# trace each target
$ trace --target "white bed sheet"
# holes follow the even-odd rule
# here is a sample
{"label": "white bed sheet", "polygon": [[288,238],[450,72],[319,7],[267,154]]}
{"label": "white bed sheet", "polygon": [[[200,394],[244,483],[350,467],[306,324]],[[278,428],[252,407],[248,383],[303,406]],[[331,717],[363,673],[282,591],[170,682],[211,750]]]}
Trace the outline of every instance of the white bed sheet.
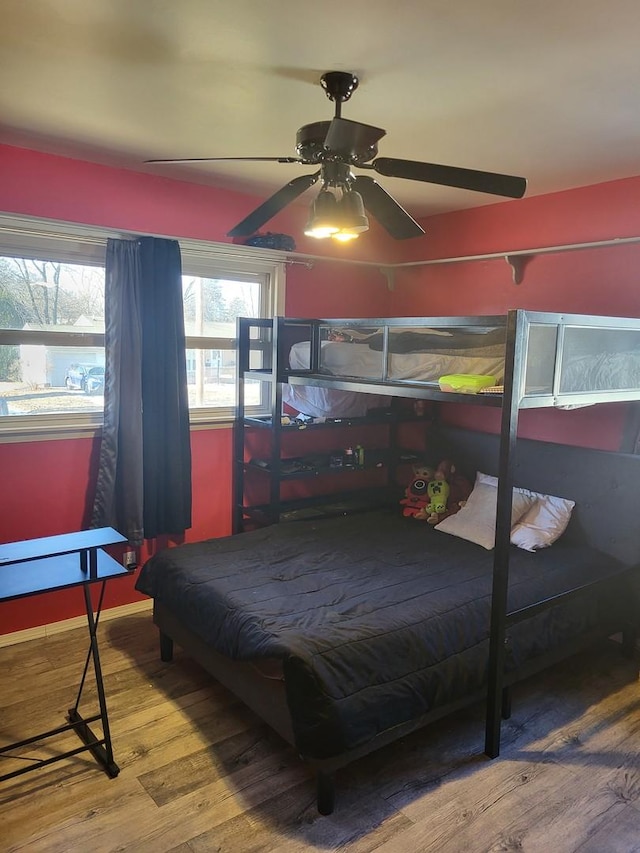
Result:
{"label": "white bed sheet", "polygon": [[311,386],[283,385],[282,395],[283,401],[297,411],[314,418],[346,418],[365,417],[370,409],[389,406],[390,400],[388,396],[354,392]]}
{"label": "white bed sheet", "polygon": [[[436,354],[419,352],[391,354],[389,378],[393,380],[438,381],[439,376],[458,373],[489,374],[495,376],[497,384],[503,381],[504,357]],[[369,409],[388,404],[388,397],[312,386],[287,385],[283,389],[283,400],[297,410],[313,417],[353,417],[364,416]],[[321,367],[335,375],[371,379],[381,378],[382,370],[382,352],[370,349],[367,345],[324,340],[321,344]],[[290,352],[290,367],[295,370],[308,369],[310,360],[310,345],[307,340],[293,345]]]}

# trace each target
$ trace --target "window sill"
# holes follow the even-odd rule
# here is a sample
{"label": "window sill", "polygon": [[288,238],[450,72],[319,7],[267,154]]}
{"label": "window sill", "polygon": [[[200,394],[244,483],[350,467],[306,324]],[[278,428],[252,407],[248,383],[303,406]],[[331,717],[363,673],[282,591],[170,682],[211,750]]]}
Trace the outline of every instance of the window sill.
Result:
{"label": "window sill", "polygon": [[101,432],[102,425],[96,422],[76,421],[65,419],[64,422],[48,420],[44,423],[39,424],[30,419],[31,423],[25,424],[24,419],[20,418],[21,423],[16,423],[19,417],[0,418],[0,444],[79,438],[92,438]]}
{"label": "window sill", "polygon": [[198,431],[218,429],[227,429],[232,427],[234,419],[230,414],[218,417],[213,417],[209,416],[200,418],[190,418],[190,431]]}
{"label": "window sill", "polygon": [[[50,420],[43,424],[28,423],[16,423],[17,417],[0,418],[0,444],[35,442],[54,440],[75,439],[92,439],[101,434],[103,424],[95,422],[91,423],[78,421],[71,421],[67,419],[63,422],[54,422]],[[219,429],[228,429],[233,425],[234,417],[227,412],[219,416],[213,416],[209,414],[190,417],[190,431],[196,431]]]}

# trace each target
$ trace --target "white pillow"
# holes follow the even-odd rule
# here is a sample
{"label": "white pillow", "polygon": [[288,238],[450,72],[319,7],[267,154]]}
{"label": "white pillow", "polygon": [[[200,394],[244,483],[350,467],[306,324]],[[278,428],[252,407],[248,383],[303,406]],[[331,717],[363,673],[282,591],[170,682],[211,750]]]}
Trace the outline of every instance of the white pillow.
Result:
{"label": "white pillow", "polygon": [[[555,542],[565,530],[568,525],[575,502],[567,499],[543,494],[523,489],[514,489],[534,497],[535,503],[517,522],[511,531],[511,543],[525,550],[532,551],[549,546]],[[498,481],[496,477],[479,472],[475,481],[497,486]]]}
{"label": "white pillow", "polygon": [[[436,529],[478,544],[490,551],[495,547],[495,531],[497,508],[497,486],[479,478],[488,476],[478,474],[474,488],[464,507],[435,526]],[[525,490],[513,489],[511,525],[513,525],[534,506],[535,498]]]}
{"label": "white pillow", "polygon": [[568,525],[575,502],[567,499],[545,495],[540,495],[531,509],[511,528],[511,543],[525,550],[532,551],[549,546],[555,542],[565,530]]}
{"label": "white pillow", "polygon": [[[483,483],[493,486],[497,489],[498,483],[498,478],[494,476],[485,474],[481,472],[477,472],[476,478],[476,482]],[[540,493],[535,492],[519,487],[514,487],[514,494],[517,493],[525,495],[534,499],[541,497]]]}

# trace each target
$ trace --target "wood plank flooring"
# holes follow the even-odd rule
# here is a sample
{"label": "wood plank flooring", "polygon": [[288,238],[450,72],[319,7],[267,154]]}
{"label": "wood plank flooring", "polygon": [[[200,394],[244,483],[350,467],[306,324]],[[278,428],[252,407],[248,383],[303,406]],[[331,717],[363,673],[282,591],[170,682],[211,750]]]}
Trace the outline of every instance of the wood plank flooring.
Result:
{"label": "wood plank flooring", "polygon": [[[102,624],[99,634],[115,756],[122,772],[111,781],[86,753],[0,784],[0,851],[199,853],[289,853],[342,850],[352,853],[474,853],[500,851],[608,853],[640,852],[640,688],[637,662],[625,659],[616,643],[607,643],[515,688],[512,719],[504,723],[502,756],[491,762],[483,756],[483,707],[473,707],[347,767],[338,775],[337,810],[327,818],[316,814],[314,779],[291,748],[178,650],[171,665],[159,661],[157,633],[148,614],[136,614]],[[86,653],[86,630],[76,630],[0,649],[0,743],[6,743],[61,724],[75,696]],[[68,734],[26,755],[49,755],[78,744],[75,736]],[[88,713],[96,708],[91,689],[82,707]],[[0,773],[16,766],[13,759],[0,759]]]}

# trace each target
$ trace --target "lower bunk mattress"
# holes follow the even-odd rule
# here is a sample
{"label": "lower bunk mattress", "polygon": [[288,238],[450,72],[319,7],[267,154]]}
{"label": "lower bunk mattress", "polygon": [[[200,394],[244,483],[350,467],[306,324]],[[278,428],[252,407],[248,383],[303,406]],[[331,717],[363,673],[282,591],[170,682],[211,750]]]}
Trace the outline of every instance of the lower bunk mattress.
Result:
{"label": "lower bunk mattress", "polygon": [[[391,509],[347,517],[285,523],[241,534],[167,549],[152,557],[143,567],[135,588],[165,605],[176,618],[216,651],[232,659],[264,664],[280,661],[296,744],[303,757],[326,759],[367,743],[383,732],[482,690],[487,679],[493,552],[433,529]],[[555,606],[508,629],[506,673],[567,647],[587,633],[621,628],[628,595],[621,563],[592,549],[561,539],[548,549],[532,553],[511,547],[509,610],[519,609],[575,587],[603,579],[590,594]]]}

